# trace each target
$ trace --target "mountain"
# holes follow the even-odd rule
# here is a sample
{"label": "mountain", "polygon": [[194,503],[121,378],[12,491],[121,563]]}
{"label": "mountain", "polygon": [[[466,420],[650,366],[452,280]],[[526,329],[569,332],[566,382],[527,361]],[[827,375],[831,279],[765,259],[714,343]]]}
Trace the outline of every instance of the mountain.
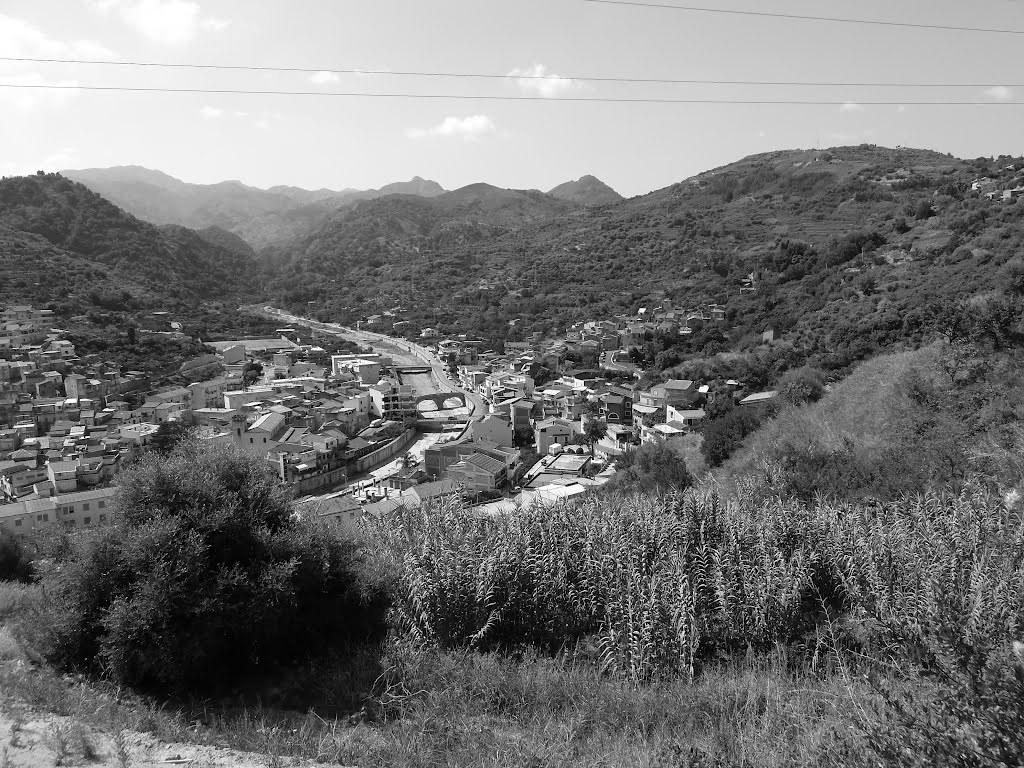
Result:
{"label": "mountain", "polygon": [[410,181],[388,185],[378,190],[309,190],[288,186],[276,186],[266,190],[248,186],[238,181],[227,181],[208,185],[183,182],[162,172],[136,166],[62,171],[63,175],[83,184],[135,216],[156,224],[175,224],[197,230],[215,226],[239,235],[256,249],[291,240],[312,228],[338,207],[391,194],[411,194],[429,197],[440,195],[445,191],[437,183],[416,177]]}
{"label": "mountain", "polygon": [[591,175],[586,175],[575,181],[569,181],[557,186],[547,193],[553,197],[583,205],[606,205],[618,202],[624,199],[617,192],[600,180]]}
{"label": "mountain", "polygon": [[339,276],[351,267],[365,268],[382,258],[441,252],[481,243],[489,243],[532,222],[543,221],[571,212],[577,208],[574,204],[558,200],[536,190],[509,190],[481,183],[471,185],[430,198],[412,195],[388,195],[340,208],[305,236],[288,245],[264,251],[272,263],[301,271],[309,269]]}
{"label": "mountain", "polygon": [[661,370],[686,365],[698,379],[697,362],[729,350],[757,350],[766,327],[781,339],[746,376],[753,382],[771,382],[773,371],[807,360],[828,370],[841,370],[881,349],[918,342],[926,334],[930,307],[999,288],[1005,281],[1007,263],[1024,250],[1024,203],[1004,204],[972,193],[972,181],[987,176],[997,192],[1024,184],[1024,162],[1010,158],[963,160],[931,151],[863,145],[825,150],[790,150],[752,156],[651,193],[607,206],[581,207],[535,191],[522,192],[475,184],[426,201],[400,197],[365,203],[335,215],[300,246],[277,257],[291,270],[279,272],[279,301],[318,301],[324,313],[345,321],[401,304],[414,324],[498,340],[563,330],[571,323],[629,313],[667,298],[685,311],[716,303],[725,306],[728,320],[716,329],[681,337],[652,337],[642,346],[642,364]]}
{"label": "mountain", "polygon": [[434,181],[429,180],[425,180],[416,175],[413,179],[407,182],[398,182],[386,185],[377,191],[379,196],[395,194],[407,194],[416,195],[422,197],[435,197],[444,194],[446,190],[441,185]]}
{"label": "mountain", "polygon": [[89,189],[56,173],[0,179],[0,257],[5,278],[16,275],[16,279],[0,281],[9,285],[12,298],[24,292],[23,298],[41,302],[108,289],[131,294],[147,293],[163,297],[216,298],[249,293],[255,283],[253,258],[227,233],[202,235],[177,225],[157,226],[137,219]]}

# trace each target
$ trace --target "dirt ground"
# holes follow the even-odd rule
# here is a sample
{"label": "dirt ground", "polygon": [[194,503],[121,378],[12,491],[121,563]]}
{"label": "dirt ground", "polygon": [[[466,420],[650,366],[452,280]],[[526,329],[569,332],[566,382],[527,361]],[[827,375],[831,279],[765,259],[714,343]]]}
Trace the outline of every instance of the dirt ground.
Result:
{"label": "dirt ground", "polygon": [[284,768],[312,763],[295,758],[243,752],[202,745],[162,742],[149,734],[127,731],[116,734],[101,732],[68,718],[4,706],[0,713],[0,768],[55,768],[59,766],[83,766],[121,768],[170,768],[174,766],[187,766],[191,768]]}

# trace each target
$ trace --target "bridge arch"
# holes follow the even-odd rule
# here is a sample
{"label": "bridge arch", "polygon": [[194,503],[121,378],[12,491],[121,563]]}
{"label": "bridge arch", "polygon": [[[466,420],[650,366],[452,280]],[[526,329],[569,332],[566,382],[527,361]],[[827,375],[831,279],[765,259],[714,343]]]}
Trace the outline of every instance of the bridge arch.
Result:
{"label": "bridge arch", "polygon": [[445,410],[451,407],[445,405],[446,401],[453,400],[457,400],[459,405],[455,407],[463,407],[467,406],[467,401],[464,393],[460,392],[450,392],[446,393],[437,393],[420,396],[417,400],[417,409],[422,403],[429,402],[434,403],[436,410]]}

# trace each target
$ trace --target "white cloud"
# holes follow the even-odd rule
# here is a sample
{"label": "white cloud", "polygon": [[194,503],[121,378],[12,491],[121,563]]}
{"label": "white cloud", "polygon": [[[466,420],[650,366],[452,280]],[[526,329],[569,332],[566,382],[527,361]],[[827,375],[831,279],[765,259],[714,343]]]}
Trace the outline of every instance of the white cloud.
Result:
{"label": "white cloud", "polygon": [[319,71],[310,76],[310,81],[315,84],[330,84],[339,82],[340,78],[338,74],[328,71]]}
{"label": "white cloud", "polygon": [[192,0],[86,0],[94,10],[104,13],[117,9],[123,20],[153,42],[169,45],[181,45],[190,42],[200,30],[218,32],[223,30],[231,24],[231,20],[221,18],[200,16],[200,5]]}
{"label": "white cloud", "polygon": [[200,113],[204,118],[211,119],[218,119],[224,115],[224,111],[221,109],[209,106],[205,106],[200,109]]}
{"label": "white cloud", "polygon": [[235,111],[233,115],[237,118],[244,118],[249,116],[249,113],[245,111]]}
{"label": "white cloud", "polygon": [[66,57],[79,58],[112,59],[117,58],[116,54],[98,42],[91,40],[80,40],[67,42],[55,39],[36,27],[21,19],[0,14],[0,50],[4,51],[4,56],[15,57],[56,58]]}
{"label": "white cloud", "polygon": [[515,79],[521,90],[547,98],[553,98],[583,87],[582,82],[569,78],[561,77],[553,73],[548,73],[545,66],[540,63],[526,69],[513,69],[507,76]]}
{"label": "white cloud", "polygon": [[51,80],[37,73],[7,75],[3,78],[5,82],[19,87],[0,88],[0,104],[4,104],[17,111],[26,113],[41,108],[57,109],[63,106],[72,98],[80,93],[74,80]]}
{"label": "white cloud", "polygon": [[865,110],[864,106],[858,103],[848,101],[840,106],[840,111],[849,113],[856,112],[861,112]]}
{"label": "white cloud", "polygon": [[462,118],[451,116],[447,117],[438,125],[428,129],[412,129],[408,131],[408,137],[415,139],[420,139],[432,136],[443,137],[460,137],[467,141],[478,141],[487,135],[495,133],[496,127],[491,118],[485,115],[475,115]]}
{"label": "white cloud", "polygon": [[200,22],[200,27],[204,30],[216,32],[222,31],[232,24],[231,20],[213,17],[202,18]]}
{"label": "white cloud", "polygon": [[1005,86],[994,86],[984,91],[983,95],[991,99],[998,101],[1007,101],[1013,98],[1013,91],[1009,88]]}

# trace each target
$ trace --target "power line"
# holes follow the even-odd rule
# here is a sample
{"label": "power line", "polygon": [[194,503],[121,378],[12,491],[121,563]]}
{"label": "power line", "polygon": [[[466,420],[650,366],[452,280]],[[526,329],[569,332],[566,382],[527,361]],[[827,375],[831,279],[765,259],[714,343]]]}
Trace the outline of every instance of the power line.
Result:
{"label": "power line", "polygon": [[[405,93],[317,91],[184,88],[58,84],[26,84],[0,83],[0,88],[21,89],[74,90],[120,92],[185,93],[224,95],[253,95],[417,99],[436,100],[524,101],[557,102],[687,104],[830,106],[844,106],[853,103],[848,100],[747,99],[656,98],[638,97],[566,97]],[[856,106],[1024,106],[1023,101],[951,101],[947,100],[917,101],[892,101],[858,100]]]}
{"label": "power line", "polygon": [[251,65],[226,65],[202,63],[177,63],[165,62],[16,57],[0,57],[0,61],[27,63],[52,63],[82,65],[103,65],[129,67],[291,73],[315,74],[320,73],[359,75],[381,75],[407,77],[426,77],[505,80],[530,80],[545,81],[553,78],[583,82],[596,82],[642,84],[697,85],[788,86],[815,87],[880,87],[923,88],[984,88],[1000,85],[1004,87],[1024,87],[1022,83],[942,83],[803,81],[648,78],[538,74],[508,74],[452,72],[404,71],[299,67],[282,67]]}
{"label": "power line", "polygon": [[987,28],[876,20],[818,16],[786,13],[686,6],[665,3],[643,2],[636,0],[580,0],[590,3],[620,6],[660,9],[701,13],[740,16],[837,23],[948,31],[1019,35],[1024,35],[1024,30],[997,28]]}

